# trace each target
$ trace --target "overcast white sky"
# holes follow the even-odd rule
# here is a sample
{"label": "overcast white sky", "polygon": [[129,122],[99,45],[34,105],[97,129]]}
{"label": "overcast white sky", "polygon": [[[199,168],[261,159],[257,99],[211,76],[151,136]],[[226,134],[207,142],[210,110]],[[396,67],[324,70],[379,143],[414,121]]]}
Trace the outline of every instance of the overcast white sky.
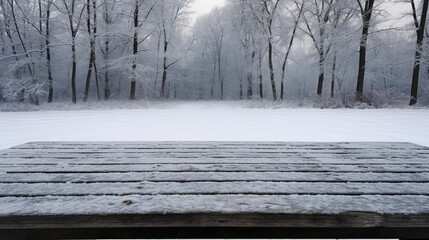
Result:
{"label": "overcast white sky", "polygon": [[209,13],[211,9],[212,9],[217,6],[222,6],[225,4],[225,0],[195,0],[193,3],[192,10],[194,13],[193,20],[202,15]]}

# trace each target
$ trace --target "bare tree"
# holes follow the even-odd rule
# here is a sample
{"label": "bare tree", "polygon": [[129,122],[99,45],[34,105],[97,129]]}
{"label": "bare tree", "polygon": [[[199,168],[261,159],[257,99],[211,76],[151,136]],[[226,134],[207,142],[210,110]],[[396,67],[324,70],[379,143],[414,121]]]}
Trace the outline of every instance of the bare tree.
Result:
{"label": "bare tree", "polygon": [[[19,58],[18,58],[16,46],[13,38],[11,28],[12,30],[12,21],[9,15],[10,10],[9,12],[8,6],[5,4],[4,0],[0,0],[0,6],[2,10],[3,19],[3,31],[6,35],[9,40],[10,44],[10,47],[12,51],[13,57],[14,58],[16,63],[20,62],[19,61]],[[21,93],[21,97],[20,101],[24,101],[24,93],[25,89],[23,88],[18,89]],[[16,69],[13,74],[18,78],[20,77],[19,69]],[[2,48],[3,55],[6,49],[6,47],[2,47]],[[3,83],[2,85],[2,89],[6,88],[5,87]],[[9,86],[9,83],[5,84]]]}
{"label": "bare tree", "polygon": [[338,68],[337,64],[338,54],[338,49],[342,42],[346,42],[348,33],[347,32],[347,28],[349,28],[351,20],[352,20],[355,14],[355,9],[350,5],[351,1],[339,1],[337,0],[333,7],[331,21],[332,30],[331,31],[330,48],[333,49],[332,59],[331,78],[331,93],[330,95],[333,99],[335,95],[335,88]]}
{"label": "bare tree", "polygon": [[274,22],[277,12],[279,4],[282,0],[261,0],[256,2],[249,0],[245,0],[247,4],[250,8],[252,12],[256,19],[261,25],[264,28],[267,40],[268,50],[268,67],[269,71],[271,88],[272,92],[273,99],[275,102],[278,98],[275,78],[274,61],[274,32],[273,28],[274,26]]}
{"label": "bare tree", "polygon": [[48,69],[48,103],[51,103],[53,100],[54,91],[53,84],[52,65],[51,58],[51,45],[50,47],[51,42],[50,37],[51,39],[51,31],[50,27],[51,15],[51,9],[53,2],[53,0],[45,0],[47,1],[46,6],[46,22],[45,33],[46,53],[46,57]]}
{"label": "bare tree", "polygon": [[[254,93],[253,88],[253,67],[255,62],[256,54],[256,46],[257,42],[255,38],[257,38],[259,34],[257,29],[253,26],[255,22],[254,16],[248,14],[246,10],[247,3],[242,0],[237,2],[235,6],[235,10],[239,14],[234,14],[236,17],[232,22],[234,30],[237,34],[239,41],[243,51],[246,65],[245,69],[247,81],[247,88],[246,95],[247,99],[251,99]],[[242,88],[242,84],[240,81],[240,85]]]}
{"label": "bare tree", "polygon": [[83,100],[85,102],[87,101],[89,94],[90,86],[93,70],[95,70],[95,74],[97,89],[97,96],[100,101],[100,96],[98,82],[98,75],[96,71],[96,49],[97,27],[97,5],[96,0],[87,0],[86,6],[87,12],[87,28],[89,39],[90,47],[90,51],[89,64],[87,74]]}
{"label": "bare tree", "polygon": [[138,36],[139,20],[139,10],[141,1],[137,0],[135,0],[135,3],[133,17],[134,26],[133,24],[134,29],[133,46],[133,56],[132,71],[132,75],[130,93],[130,100],[135,100],[136,91],[137,75],[137,59],[139,40]]}
{"label": "bare tree", "polygon": [[268,15],[267,23],[268,35],[268,56],[269,68],[271,84],[273,97],[273,100],[276,101],[278,97],[276,88],[275,75],[273,59],[273,23],[276,11],[280,0],[263,0],[264,9]]}
{"label": "bare tree", "polygon": [[[37,105],[39,104],[39,102],[36,91],[37,91],[37,79],[35,78],[35,74],[34,63],[31,57],[31,54],[27,48],[26,44],[24,40],[24,36],[19,27],[18,22],[16,10],[15,8],[22,9],[19,5],[19,4],[14,1],[16,0],[7,0],[8,5],[9,4],[11,16],[12,21],[15,28],[15,31],[21,46],[26,63],[25,64],[27,69],[30,76],[31,89],[29,94],[31,102]],[[22,89],[25,90],[25,88]]]}
{"label": "bare tree", "polygon": [[71,81],[72,102],[76,104],[77,103],[76,84],[77,66],[76,43],[76,38],[81,26],[82,21],[82,17],[85,9],[85,3],[78,0],[60,0],[63,4],[65,11],[64,13],[67,15],[68,20],[71,39],[72,64]]}
{"label": "bare tree", "polygon": [[303,13],[304,7],[306,1],[304,0],[299,3],[298,1],[294,1],[294,4],[298,11],[298,12],[296,16],[293,14],[293,10],[289,9],[288,10],[291,14],[293,18],[293,27],[291,35],[290,33],[290,38],[288,43],[287,48],[284,59],[283,58],[282,68],[281,87],[281,91],[280,96],[281,100],[284,100],[285,90],[285,83],[286,67],[292,48],[296,35],[298,27],[299,27],[300,20]]}
{"label": "bare tree", "polygon": [[139,40],[139,35],[140,29],[143,25],[144,21],[148,19],[150,14],[154,8],[156,4],[156,2],[150,6],[148,11],[144,15],[142,19],[140,19],[140,8],[143,4],[147,2],[147,0],[134,0],[134,8],[132,16],[133,24],[133,35],[132,40],[133,44],[132,59],[132,66],[130,95],[129,99],[134,101],[136,97],[137,77],[137,63],[139,51],[139,45],[145,41],[151,34],[146,36]]}
{"label": "bare tree", "polygon": [[222,99],[224,96],[224,83],[225,79],[224,76],[225,54],[225,49],[224,49],[226,33],[225,21],[223,18],[227,16],[220,9],[216,9],[206,16],[208,17],[197,23],[197,37],[199,41],[203,44],[205,51],[207,51],[209,59],[211,59],[210,64],[212,64],[211,70],[210,85],[210,95],[213,100],[215,96],[216,80],[217,80],[220,92],[219,97]]}
{"label": "bare tree", "polygon": [[112,4],[109,0],[103,0],[103,16],[102,18],[104,22],[104,46],[100,48],[103,54],[104,65],[103,69],[104,73],[104,100],[108,100],[109,99],[111,94],[110,85],[109,68],[108,63],[110,51],[111,38],[110,37],[110,26],[113,22],[113,18],[111,12],[113,9],[115,5],[113,0]]}
{"label": "bare tree", "polygon": [[358,77],[357,82],[356,97],[357,101],[363,101],[363,91],[365,76],[366,64],[367,42],[368,42],[369,30],[374,7],[375,0],[356,0],[359,6],[360,11],[362,20],[362,33],[360,43],[359,58]]}
{"label": "bare tree", "polygon": [[[213,54],[215,65],[217,64],[217,71],[218,79],[220,86],[220,98],[223,99],[224,97],[224,78],[223,73],[224,51],[224,46],[225,30],[221,20],[220,10],[216,10],[215,13],[219,21],[216,23],[214,23],[214,27],[211,23],[210,27],[212,35],[212,43],[211,47],[213,51]],[[213,68],[216,69],[216,66]]]}
{"label": "bare tree", "polygon": [[161,4],[162,3],[160,12],[161,22],[160,27],[161,31],[161,35],[163,39],[163,67],[161,87],[161,98],[165,98],[166,85],[167,79],[168,69],[180,61],[180,57],[168,63],[169,47],[173,38],[173,36],[178,34],[177,31],[179,28],[179,24],[183,21],[185,16],[188,15],[186,11],[190,3],[194,0],[161,0]]}
{"label": "bare tree", "polygon": [[412,7],[414,22],[417,32],[417,36],[416,51],[414,61],[413,75],[412,79],[411,94],[410,106],[417,104],[418,96],[418,87],[419,83],[420,69],[422,57],[423,43],[424,39],[424,35],[426,27],[427,14],[428,10],[429,2],[428,0],[424,0],[421,15],[420,24],[417,17],[417,9],[414,0],[410,0],[411,5]]}
{"label": "bare tree", "polygon": [[326,32],[328,23],[330,19],[331,12],[333,11],[334,0],[324,0],[320,1],[316,0],[313,0],[313,8],[305,11],[315,17],[317,31],[313,30],[309,21],[307,17],[303,17],[305,21],[307,30],[306,32],[311,38],[317,51],[319,58],[318,67],[319,65],[319,73],[317,89],[317,95],[321,96],[323,92],[323,86],[325,78],[325,59],[329,52],[330,48],[329,43],[327,47],[326,44],[327,40],[329,40]]}
{"label": "bare tree", "polygon": [[262,51],[259,51],[258,56],[258,64],[257,68],[259,83],[259,96],[262,100],[264,98],[263,87],[263,81],[262,64],[263,56]]}

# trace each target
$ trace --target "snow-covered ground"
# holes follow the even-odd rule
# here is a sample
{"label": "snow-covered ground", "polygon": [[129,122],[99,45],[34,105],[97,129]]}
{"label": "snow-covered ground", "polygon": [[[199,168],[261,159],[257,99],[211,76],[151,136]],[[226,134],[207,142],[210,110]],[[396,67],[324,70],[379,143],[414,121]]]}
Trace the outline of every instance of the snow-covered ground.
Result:
{"label": "snow-covered ground", "polygon": [[411,142],[423,145],[429,146],[429,109],[367,109],[363,110],[355,109],[292,109],[282,108],[278,109],[246,108],[238,104],[212,103],[203,102],[201,103],[175,103],[158,105],[152,108],[121,110],[48,111],[28,112],[0,112],[0,149],[32,141],[188,141],[376,141]]}

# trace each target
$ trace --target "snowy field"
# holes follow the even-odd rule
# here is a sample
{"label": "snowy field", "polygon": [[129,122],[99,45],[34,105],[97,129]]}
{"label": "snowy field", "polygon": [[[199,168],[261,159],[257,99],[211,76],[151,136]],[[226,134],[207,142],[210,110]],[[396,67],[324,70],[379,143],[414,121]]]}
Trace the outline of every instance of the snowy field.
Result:
{"label": "snowy field", "polygon": [[410,142],[429,146],[429,109],[367,109],[363,110],[355,109],[302,109],[282,108],[278,109],[246,108],[239,104],[213,103],[201,102],[203,103],[165,103],[148,109],[63,111],[9,112],[0,112],[0,149],[32,141],[211,141],[377,141]]}

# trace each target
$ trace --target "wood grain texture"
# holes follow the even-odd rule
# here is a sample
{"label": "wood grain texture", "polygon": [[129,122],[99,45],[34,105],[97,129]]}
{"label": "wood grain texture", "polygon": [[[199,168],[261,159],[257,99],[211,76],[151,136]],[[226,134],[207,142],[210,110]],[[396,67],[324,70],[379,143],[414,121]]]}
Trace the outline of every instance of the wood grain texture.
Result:
{"label": "wood grain texture", "polygon": [[[368,237],[429,238],[429,148],[409,143],[316,143],[294,142],[34,142],[0,151],[0,239],[26,239],[31,231],[41,237],[78,237],[80,233],[86,232],[88,236],[102,236],[111,229],[129,229],[129,231],[116,231],[123,237],[192,237],[192,234],[179,234],[187,229],[192,229],[197,237],[205,237],[206,233],[222,237],[318,237],[326,231],[326,237]],[[159,229],[169,228],[173,234],[159,235]],[[245,231],[245,228],[270,229],[274,231]],[[315,235],[301,234],[304,230]],[[146,229],[145,234],[135,229]]]}

